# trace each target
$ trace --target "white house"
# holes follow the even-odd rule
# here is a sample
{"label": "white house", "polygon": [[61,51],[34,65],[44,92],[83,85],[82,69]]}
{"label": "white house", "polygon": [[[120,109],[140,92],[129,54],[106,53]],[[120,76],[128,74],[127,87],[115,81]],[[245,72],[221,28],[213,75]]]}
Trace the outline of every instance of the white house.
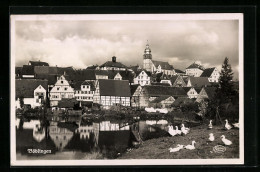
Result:
{"label": "white house", "polygon": [[79,89],[78,87],[74,88],[75,92],[75,97],[77,101],[82,102],[80,101],[89,102],[93,102],[93,98],[95,90],[95,86],[94,88],[95,82],[93,81],[85,81],[81,83]]}
{"label": "white house", "polygon": [[38,107],[42,105],[44,105],[43,104],[47,97],[48,81],[46,80],[28,79],[17,79],[15,83],[16,84],[15,89],[16,87],[16,108],[21,108],[20,105],[23,100],[24,105],[28,105],[32,108]]}
{"label": "white house", "polygon": [[137,72],[136,77],[134,79],[134,84],[138,84],[142,86],[146,85],[150,85],[151,83],[151,73],[144,70],[140,70],[142,71]]}
{"label": "white house", "polygon": [[197,77],[200,77],[204,70],[203,66],[197,62],[194,62],[194,63],[187,67],[185,71],[186,73],[186,75]]}
{"label": "white house", "polygon": [[187,92],[187,96],[191,99],[193,98],[197,98],[199,94],[201,89],[200,88],[188,87],[183,87],[183,89]]}
{"label": "white house", "polygon": [[204,70],[200,77],[207,77],[210,83],[211,82],[219,82],[220,73],[219,72],[217,68],[215,67],[213,68],[208,68]]}
{"label": "white house", "polygon": [[63,98],[74,98],[74,90],[70,85],[68,81],[66,79],[64,75],[61,75],[61,76],[57,78],[57,81],[52,89],[51,88],[50,95],[50,106],[57,106],[59,101]]}
{"label": "white house", "polygon": [[101,79],[102,80],[97,80],[96,85],[96,90],[94,96],[93,103],[97,103],[102,105],[105,108],[109,108],[114,105],[117,104],[119,104],[123,106],[130,106],[130,100],[131,94],[130,90],[129,81],[127,80],[123,80]]}

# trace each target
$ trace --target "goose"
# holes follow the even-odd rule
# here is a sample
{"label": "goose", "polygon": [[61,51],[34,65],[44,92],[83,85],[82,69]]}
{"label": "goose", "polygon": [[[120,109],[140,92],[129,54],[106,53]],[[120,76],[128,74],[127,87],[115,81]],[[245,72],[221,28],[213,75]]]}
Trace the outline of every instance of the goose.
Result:
{"label": "goose", "polygon": [[225,122],[226,120],[225,129],[229,130],[233,127],[228,123],[228,120],[226,118]]}
{"label": "goose", "polygon": [[170,126],[168,132],[171,136],[175,136],[177,133],[176,134],[176,130],[173,129],[173,126]]}
{"label": "goose", "polygon": [[211,141],[211,142],[215,140],[215,138],[212,132],[211,134],[210,132],[209,137],[209,141]]}
{"label": "goose", "polygon": [[178,144],[176,148],[169,148],[170,152],[176,152],[182,149],[183,149],[183,147],[185,146]]}
{"label": "goose", "polygon": [[226,145],[231,145],[232,143],[230,140],[226,139],[224,135],[222,135],[221,138],[222,138],[222,142]]}
{"label": "goose", "polygon": [[184,135],[188,134],[189,132],[189,128],[185,128],[184,124],[182,124],[181,131]]}
{"label": "goose", "polygon": [[195,148],[194,144],[197,142],[193,141],[192,140],[192,145],[188,145],[184,147],[185,149],[194,150]]}
{"label": "goose", "polygon": [[239,123],[234,123],[232,124],[235,128],[239,128]]}
{"label": "goose", "polygon": [[182,132],[180,132],[182,131],[178,129],[178,126],[175,126],[176,130],[174,131],[179,135],[181,135]]}
{"label": "goose", "polygon": [[213,128],[212,121],[211,119],[210,122],[208,126],[208,129],[212,129]]}

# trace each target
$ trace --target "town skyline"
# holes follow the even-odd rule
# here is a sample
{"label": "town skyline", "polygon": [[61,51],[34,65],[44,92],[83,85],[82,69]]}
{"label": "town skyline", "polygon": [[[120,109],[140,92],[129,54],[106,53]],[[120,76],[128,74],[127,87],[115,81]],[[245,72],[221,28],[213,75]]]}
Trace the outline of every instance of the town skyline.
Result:
{"label": "town skyline", "polygon": [[200,61],[205,68],[212,67],[216,67],[220,70],[225,57],[228,57],[234,73],[234,79],[238,79],[238,21],[234,20],[210,20],[182,21],[160,21],[156,20],[152,21],[148,20],[144,21],[134,20],[122,21],[118,20],[108,21],[103,20],[73,21],[60,20],[60,21],[39,20],[37,21],[16,21],[15,37],[16,41],[15,48],[16,52],[15,57],[15,66],[21,66],[25,64],[29,61],[46,61],[52,66],[62,66],[60,67],[72,66],[77,69],[84,68],[93,65],[101,65],[107,61],[111,61],[111,56],[116,56],[118,61],[128,66],[138,65],[142,67],[143,63],[143,57],[145,46],[148,40],[152,53],[153,60],[167,61],[176,69],[184,70],[191,64],[196,61]]}

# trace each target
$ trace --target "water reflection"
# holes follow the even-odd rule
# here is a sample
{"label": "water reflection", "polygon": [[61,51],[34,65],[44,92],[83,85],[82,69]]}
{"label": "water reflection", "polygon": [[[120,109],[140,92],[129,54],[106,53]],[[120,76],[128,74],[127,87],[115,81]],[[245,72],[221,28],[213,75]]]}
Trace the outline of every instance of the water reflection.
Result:
{"label": "water reflection", "polygon": [[[33,154],[28,154],[28,149],[36,149],[51,150],[51,155],[35,154],[38,160],[40,155],[42,160],[46,157],[55,157],[58,159],[79,159],[86,158],[86,156],[93,156],[93,152],[101,153],[103,158],[116,158],[118,153],[124,152],[127,148],[132,147],[134,143],[149,139],[168,135],[167,131],[168,121],[164,120],[151,120],[141,121],[130,124],[118,121],[115,122],[111,121],[99,121],[83,120],[79,117],[48,117],[47,120],[38,120],[16,119],[16,129],[17,153],[21,154],[20,158],[25,159]],[[64,154],[64,156],[60,155]],[[73,152],[75,153],[68,153]]]}

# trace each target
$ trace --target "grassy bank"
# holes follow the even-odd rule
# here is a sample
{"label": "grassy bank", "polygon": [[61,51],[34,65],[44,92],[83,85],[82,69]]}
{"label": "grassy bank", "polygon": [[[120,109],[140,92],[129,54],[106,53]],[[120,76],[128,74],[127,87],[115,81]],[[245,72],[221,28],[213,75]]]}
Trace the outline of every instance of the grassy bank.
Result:
{"label": "grassy bank", "polygon": [[[144,141],[142,145],[138,148],[125,153],[117,159],[200,159],[233,158],[239,158],[239,129],[232,129],[228,131],[223,130],[223,126],[214,126],[214,128],[210,130],[207,129],[207,125],[200,125],[202,126],[192,127],[190,133],[185,136],[163,137],[155,139]],[[222,153],[215,153],[212,148],[217,145],[223,145],[222,141],[220,137],[221,135],[225,135],[227,139],[232,140],[233,144],[229,146],[224,146],[226,147],[226,151]],[[196,141],[195,147],[197,148],[194,150],[189,150],[183,149],[178,152],[170,153],[169,148],[172,147],[172,148],[177,146],[177,144],[181,144],[186,145],[191,144],[192,140]],[[209,133],[213,133],[215,137],[215,141],[208,143]]]}

